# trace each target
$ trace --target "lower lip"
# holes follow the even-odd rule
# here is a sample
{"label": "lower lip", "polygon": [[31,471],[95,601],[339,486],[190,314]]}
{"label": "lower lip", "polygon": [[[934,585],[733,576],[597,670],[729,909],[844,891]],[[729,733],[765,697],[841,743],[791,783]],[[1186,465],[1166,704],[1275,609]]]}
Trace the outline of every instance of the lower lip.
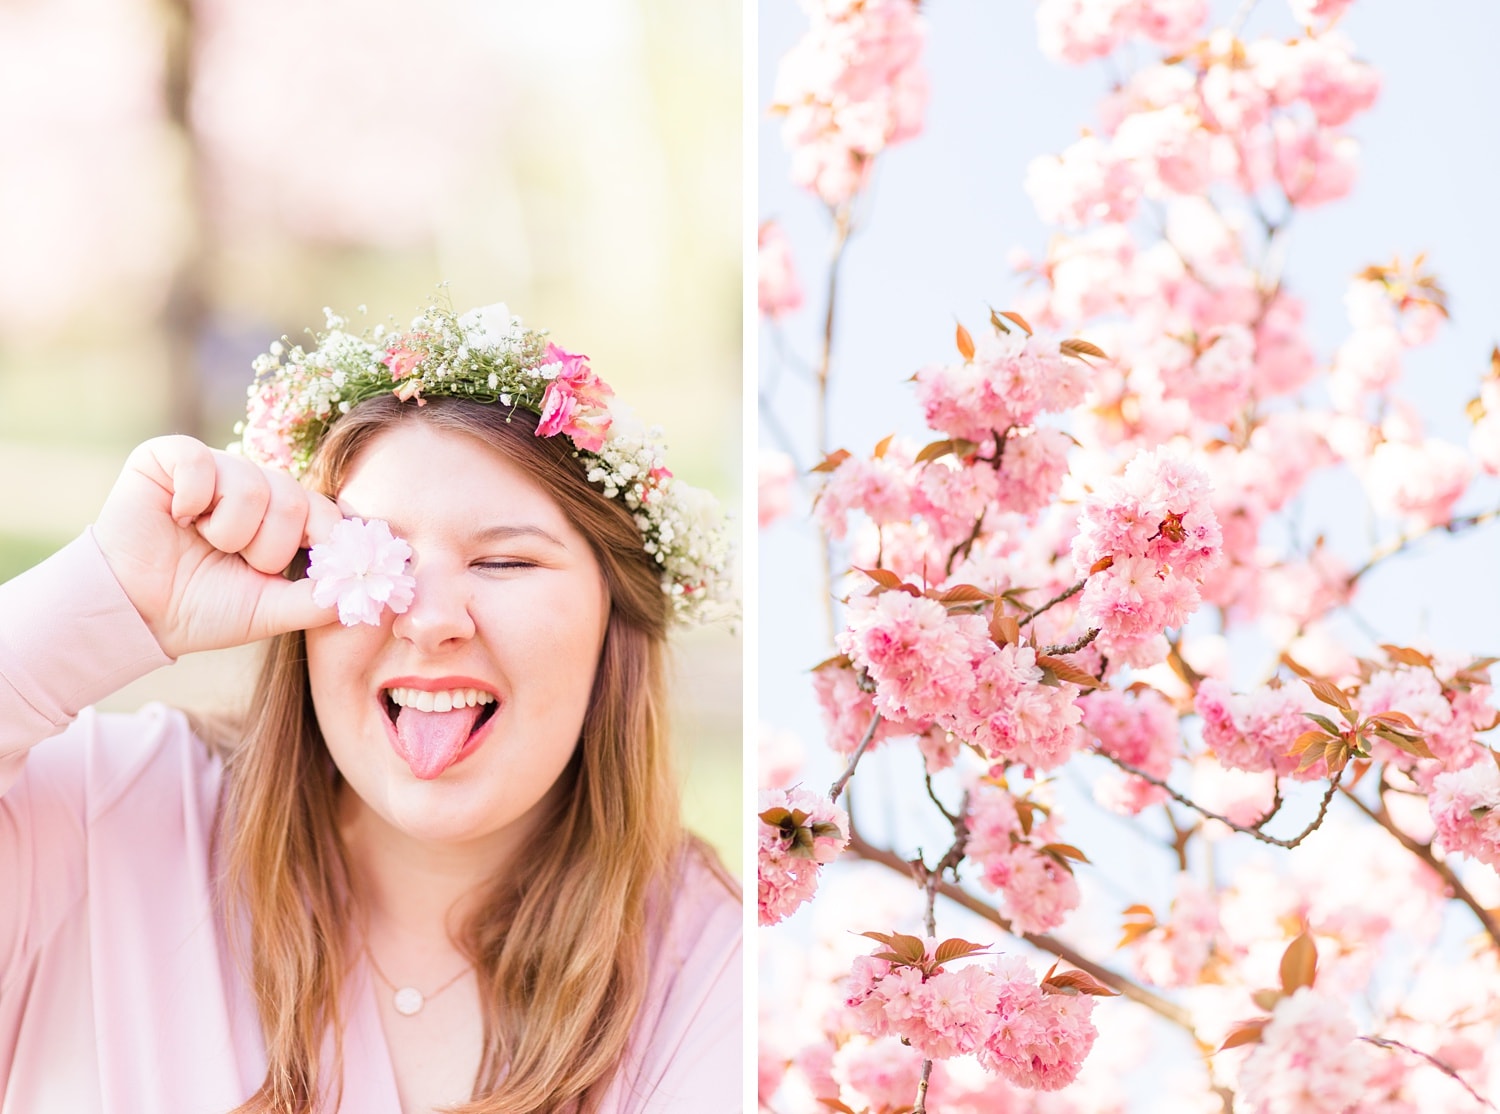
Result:
{"label": "lower lip", "polygon": [[[497,708],[469,738],[450,764],[431,779],[423,779],[413,773],[420,780],[436,780],[463,761],[485,741],[493,724],[503,710],[503,706]],[[405,764],[406,759],[402,751],[394,722],[386,712],[385,699],[382,694],[377,700],[381,717],[384,723],[388,740],[397,757]]]}

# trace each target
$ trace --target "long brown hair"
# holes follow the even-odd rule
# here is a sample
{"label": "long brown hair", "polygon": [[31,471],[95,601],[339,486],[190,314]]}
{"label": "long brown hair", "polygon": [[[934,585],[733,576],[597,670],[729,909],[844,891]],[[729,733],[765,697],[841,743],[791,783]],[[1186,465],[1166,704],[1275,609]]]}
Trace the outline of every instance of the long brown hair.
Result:
{"label": "long brown hair", "polygon": [[[523,1114],[570,1109],[589,1114],[620,1065],[646,989],[649,909],[685,847],[664,727],[663,660],[668,604],[629,511],[589,485],[566,437],[537,438],[535,414],[453,399],[436,399],[421,407],[388,396],[362,403],[336,424],[320,446],[305,482],[327,494],[337,493],[354,461],[379,433],[401,422],[422,421],[457,435],[474,436],[514,462],[552,496],[592,546],[608,587],[611,613],[579,745],[564,775],[570,787],[531,856],[492,880],[455,942],[475,965],[484,1019],[483,1055],[471,1101],[453,1109],[464,1114]],[[224,915],[247,965],[267,1046],[268,1073],[259,1091],[235,1114],[309,1114],[341,1065],[318,1062],[326,1033],[340,1034],[341,986],[352,959],[349,944],[350,865],[337,828],[335,804],[341,779],[323,743],[311,700],[303,635],[297,632],[274,639],[260,677],[244,742],[230,755],[219,833],[223,856]]]}

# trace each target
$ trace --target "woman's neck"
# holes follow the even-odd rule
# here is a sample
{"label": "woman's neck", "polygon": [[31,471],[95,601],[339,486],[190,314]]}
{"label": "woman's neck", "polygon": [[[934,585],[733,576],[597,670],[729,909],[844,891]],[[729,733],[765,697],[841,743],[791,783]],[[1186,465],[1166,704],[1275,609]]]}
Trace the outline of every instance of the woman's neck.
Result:
{"label": "woman's neck", "polygon": [[455,938],[459,927],[507,865],[513,840],[502,838],[510,833],[497,833],[492,838],[457,844],[441,844],[419,840],[392,826],[366,805],[346,786],[341,786],[339,829],[350,860],[356,903],[370,932],[405,945],[430,947]]}

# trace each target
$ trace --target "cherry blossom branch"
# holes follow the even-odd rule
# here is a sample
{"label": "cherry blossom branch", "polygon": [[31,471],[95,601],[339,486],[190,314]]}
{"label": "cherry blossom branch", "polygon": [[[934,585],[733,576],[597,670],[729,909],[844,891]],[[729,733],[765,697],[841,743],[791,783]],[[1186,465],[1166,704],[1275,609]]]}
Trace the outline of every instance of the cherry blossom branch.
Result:
{"label": "cherry blossom branch", "polygon": [[1259,0],[1243,0],[1228,25],[1229,34],[1231,38],[1237,38],[1257,4]]}
{"label": "cherry blossom branch", "polygon": [[834,234],[829,267],[827,295],[821,351],[816,371],[817,393],[816,428],[817,447],[820,458],[828,454],[827,400],[836,314],[839,273],[844,253],[852,230],[849,207],[845,205],[834,210]]}
{"label": "cherry blossom branch", "polygon": [[1339,771],[1330,779],[1328,788],[1321,800],[1316,816],[1310,824],[1294,837],[1283,839],[1266,834],[1260,828],[1276,815],[1281,806],[1278,782],[1278,797],[1271,809],[1253,825],[1243,825],[1200,805],[1171,787],[1165,780],[1157,778],[1125,761],[1100,750],[1094,752],[1119,768],[1165,791],[1173,800],[1207,818],[1223,823],[1234,831],[1249,835],[1262,842],[1287,849],[1295,848],[1321,826],[1343,773]]}
{"label": "cherry blossom branch", "polygon": [[1361,1036],[1357,1039],[1387,1050],[1396,1049],[1404,1051],[1423,1059],[1460,1085],[1475,1101],[1492,1110],[1496,1109],[1493,1103],[1476,1092],[1458,1073],[1454,1068],[1430,1054],[1393,1039],[1370,1036]]}
{"label": "cherry blossom branch", "polygon": [[[912,864],[913,872],[920,876],[925,895],[924,930],[929,939],[937,936],[935,916],[936,899],[944,872],[952,872],[957,878],[957,869],[964,856],[969,836],[967,821],[969,798],[966,792],[957,816],[947,811],[933,792],[929,773],[926,778],[927,790],[933,802],[950,822],[954,832],[954,842],[935,867],[929,870],[920,857]],[[927,1093],[933,1062],[929,1057],[923,1059],[916,1100],[911,1114],[925,1114]],[[851,834],[854,828],[851,817]]]}
{"label": "cherry blossom branch", "polygon": [[960,555],[967,558],[982,529],[988,509],[987,507],[980,512],[968,537],[957,545],[951,550],[945,563],[944,572],[945,579],[951,574],[955,562]]}
{"label": "cherry blossom branch", "polygon": [[[1160,996],[1126,976],[1093,961],[1051,935],[1019,932],[992,906],[955,884],[938,881],[936,892],[1014,936],[1086,972],[1101,982],[1183,1030],[1201,1047],[1207,1047],[1194,1030],[1189,1013],[1180,1006]],[[865,840],[850,816],[850,841],[846,852],[866,861],[880,864],[908,878],[912,877],[912,864],[892,851],[876,847]]]}
{"label": "cherry blossom branch", "polygon": [[1377,549],[1363,565],[1348,576],[1345,584],[1351,588],[1366,574],[1383,561],[1402,552],[1417,542],[1434,533],[1441,531],[1454,535],[1462,531],[1500,519],[1500,506],[1489,510],[1470,515],[1457,517],[1414,533],[1403,535]]}
{"label": "cherry blossom branch", "polygon": [[[818,460],[826,459],[829,452],[828,439],[828,398],[837,303],[839,273],[844,254],[852,229],[850,207],[846,204],[834,210],[834,235],[829,266],[827,296],[821,352],[816,371],[815,435]],[[826,528],[820,525],[818,531],[820,540],[822,593],[828,642],[832,643],[836,633],[836,623],[834,611],[832,541]]]}
{"label": "cherry blossom branch", "polygon": [[1098,637],[1101,632],[1099,628],[1091,628],[1088,632],[1073,642],[1065,644],[1045,647],[1041,652],[1046,655],[1053,656],[1074,653],[1088,646]]}
{"label": "cherry blossom branch", "polygon": [[848,764],[843,772],[830,788],[829,793],[830,800],[836,803],[854,774],[859,761],[871,742],[882,719],[881,713],[875,713],[861,740],[851,756]]}
{"label": "cherry blossom branch", "polygon": [[1423,862],[1439,876],[1452,892],[1454,897],[1469,908],[1496,946],[1500,948],[1500,921],[1475,898],[1450,867],[1433,853],[1430,845],[1419,842],[1400,829],[1391,818],[1384,804],[1383,795],[1385,788],[1383,783],[1377,794],[1380,803],[1378,809],[1373,809],[1346,787],[1343,794],[1357,808],[1384,829],[1407,850]]}
{"label": "cherry blossom branch", "polygon": [[1086,583],[1086,578],[1080,580],[1064,591],[1038,607],[1030,611],[1020,622],[1019,626],[1025,626],[1034,619],[1054,606],[1063,602],[1082,591]]}

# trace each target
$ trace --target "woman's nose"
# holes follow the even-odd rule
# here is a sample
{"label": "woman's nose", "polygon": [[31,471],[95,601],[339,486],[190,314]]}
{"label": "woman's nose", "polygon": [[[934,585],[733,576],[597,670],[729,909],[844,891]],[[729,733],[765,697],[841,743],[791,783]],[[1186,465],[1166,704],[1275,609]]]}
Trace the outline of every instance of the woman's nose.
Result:
{"label": "woman's nose", "polygon": [[409,641],[420,650],[430,653],[444,649],[450,643],[463,641],[473,636],[475,628],[469,609],[469,594],[463,576],[435,565],[426,567],[415,565],[409,570],[416,581],[412,603],[405,612],[395,616],[392,631],[395,637]]}

